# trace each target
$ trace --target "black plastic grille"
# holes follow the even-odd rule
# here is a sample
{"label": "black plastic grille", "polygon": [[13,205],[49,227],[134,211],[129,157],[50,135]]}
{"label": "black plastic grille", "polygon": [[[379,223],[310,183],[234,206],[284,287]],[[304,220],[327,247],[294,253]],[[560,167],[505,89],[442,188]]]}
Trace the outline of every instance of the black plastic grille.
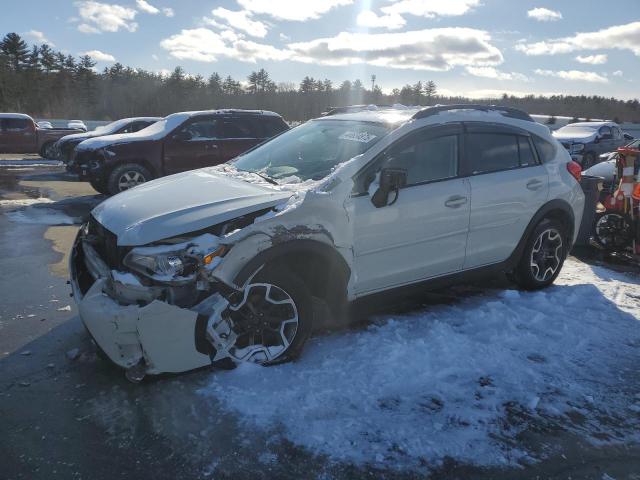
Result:
{"label": "black plastic grille", "polygon": [[120,269],[124,255],[124,249],[117,246],[117,236],[103,226],[92,216],[90,216],[88,230],[89,239],[92,245],[101,258],[110,268]]}

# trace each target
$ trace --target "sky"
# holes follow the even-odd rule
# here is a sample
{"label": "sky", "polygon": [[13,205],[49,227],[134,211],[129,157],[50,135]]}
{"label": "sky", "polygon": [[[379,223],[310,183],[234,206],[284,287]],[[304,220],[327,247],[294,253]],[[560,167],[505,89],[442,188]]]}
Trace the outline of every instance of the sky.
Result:
{"label": "sky", "polygon": [[358,79],[370,87],[372,74],[384,92],[420,81],[434,80],[441,94],[480,97],[508,94],[586,94],[628,99],[640,97],[640,0],[390,0],[177,0],[61,1],[32,0],[28,2],[5,2],[0,19],[0,35],[16,31],[30,43],[47,43],[70,55],[91,54],[100,70],[116,61],[129,66],[160,72],[170,71],[180,64],[188,73],[207,77],[214,72],[243,81],[250,72],[265,67],[274,81],[299,83],[306,75],[335,82]]}

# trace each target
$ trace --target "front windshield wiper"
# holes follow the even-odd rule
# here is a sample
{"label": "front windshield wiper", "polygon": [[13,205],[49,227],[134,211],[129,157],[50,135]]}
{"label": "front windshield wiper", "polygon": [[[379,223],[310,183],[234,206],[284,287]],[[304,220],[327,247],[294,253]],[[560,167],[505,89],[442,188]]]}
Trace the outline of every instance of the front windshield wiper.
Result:
{"label": "front windshield wiper", "polygon": [[262,174],[256,171],[249,172],[259,176],[271,184],[275,185],[279,185],[279,183],[272,178],[264,174]]}

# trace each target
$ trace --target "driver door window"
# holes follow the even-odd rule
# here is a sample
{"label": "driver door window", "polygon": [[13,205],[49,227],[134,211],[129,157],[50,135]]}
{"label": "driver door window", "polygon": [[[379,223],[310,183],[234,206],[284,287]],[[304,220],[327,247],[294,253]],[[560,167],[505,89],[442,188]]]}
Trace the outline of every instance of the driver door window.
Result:
{"label": "driver door window", "polygon": [[181,131],[189,134],[191,138],[187,141],[201,141],[214,140],[220,137],[217,132],[218,124],[217,120],[213,119],[203,119],[194,121],[184,126]]}
{"label": "driver door window", "polygon": [[447,179],[457,176],[458,170],[458,135],[449,135],[431,138],[419,134],[402,142],[396,148],[392,148],[388,153],[389,167],[405,169],[407,173],[407,186],[415,185]]}

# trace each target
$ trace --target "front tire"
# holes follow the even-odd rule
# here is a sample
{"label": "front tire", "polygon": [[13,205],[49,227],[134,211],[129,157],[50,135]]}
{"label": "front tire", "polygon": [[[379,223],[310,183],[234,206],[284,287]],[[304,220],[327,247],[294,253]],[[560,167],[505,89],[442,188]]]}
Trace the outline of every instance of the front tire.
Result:
{"label": "front tire", "polygon": [[313,307],[312,298],[304,282],[294,274],[285,268],[264,268],[245,286],[243,299],[235,305],[230,307],[226,313],[234,324],[233,330],[238,335],[235,345],[229,352],[236,360],[253,362],[266,366],[288,362],[298,357],[311,333],[313,325]]}
{"label": "front tire", "polygon": [[43,145],[40,150],[40,156],[44,159],[55,159],[56,155],[55,154],[55,150],[54,146],[55,142],[48,142],[44,144]]}
{"label": "front tire", "polygon": [[95,179],[89,179],[89,182],[92,188],[101,194],[109,194],[109,191],[104,181],[99,181]]}
{"label": "front tire", "polygon": [[547,287],[553,283],[559,274],[569,250],[568,245],[568,236],[565,228],[559,221],[552,219],[543,219],[535,228],[527,240],[520,260],[516,268],[510,276],[518,286],[526,290],[535,290]]}
{"label": "front tire", "polygon": [[107,183],[107,189],[109,194],[113,195],[129,189],[146,182],[152,179],[152,175],[150,171],[142,165],[135,163],[127,163],[129,164],[118,165],[109,175]]}

